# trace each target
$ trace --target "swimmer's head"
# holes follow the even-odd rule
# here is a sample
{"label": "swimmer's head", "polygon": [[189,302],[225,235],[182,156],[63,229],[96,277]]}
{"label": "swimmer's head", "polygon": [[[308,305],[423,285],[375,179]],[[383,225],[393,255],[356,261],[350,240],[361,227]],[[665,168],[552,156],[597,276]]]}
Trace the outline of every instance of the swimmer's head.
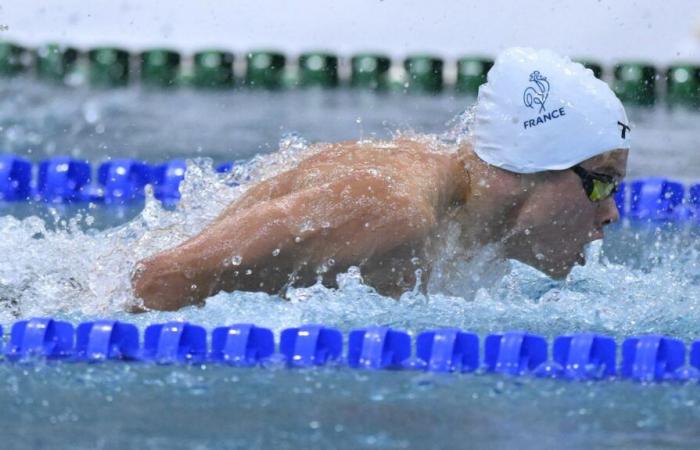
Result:
{"label": "swimmer's head", "polygon": [[595,77],[592,71],[551,51],[526,48],[512,48],[500,53],[488,74],[486,83],[480,87],[474,113],[472,132],[474,152],[484,161],[494,166],[516,173],[533,173],[542,171],[567,169],[589,158],[614,149],[630,149],[630,134],[629,123],[623,105],[606,83]]}
{"label": "swimmer's head", "polygon": [[[603,237],[603,227],[620,219],[609,184],[618,182],[625,176],[630,138],[630,128],[624,107],[609,87],[581,65],[547,50],[514,48],[505,51],[499,56],[489,74],[487,83],[481,86],[475,111],[472,138],[474,154],[490,167],[499,168],[492,171],[513,194],[513,204],[518,206],[510,211],[509,228],[504,244],[508,256],[526,263],[556,278],[565,277],[576,263],[584,264],[583,248],[586,243]],[[596,187],[587,172],[606,182],[595,181]]]}
{"label": "swimmer's head", "polygon": [[[522,198],[512,222],[512,227],[505,244],[507,255],[532,266],[555,278],[564,278],[576,264],[585,265],[583,251],[584,245],[594,240],[603,238],[605,226],[620,220],[613,194],[600,199],[593,193],[594,202],[585,188],[582,178],[571,169],[530,174],[509,174],[519,179]],[[601,174],[617,183],[625,177],[628,153],[628,149],[614,149],[583,161],[578,165],[591,174]]]}

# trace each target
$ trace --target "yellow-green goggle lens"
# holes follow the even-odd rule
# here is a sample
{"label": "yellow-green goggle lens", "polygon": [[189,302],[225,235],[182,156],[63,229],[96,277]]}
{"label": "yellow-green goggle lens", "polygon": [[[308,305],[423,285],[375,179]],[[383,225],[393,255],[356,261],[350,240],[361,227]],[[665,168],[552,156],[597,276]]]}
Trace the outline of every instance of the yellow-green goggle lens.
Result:
{"label": "yellow-green goggle lens", "polygon": [[609,197],[614,192],[616,185],[614,182],[606,182],[598,180],[593,180],[593,188],[589,195],[590,200],[596,202],[601,201]]}

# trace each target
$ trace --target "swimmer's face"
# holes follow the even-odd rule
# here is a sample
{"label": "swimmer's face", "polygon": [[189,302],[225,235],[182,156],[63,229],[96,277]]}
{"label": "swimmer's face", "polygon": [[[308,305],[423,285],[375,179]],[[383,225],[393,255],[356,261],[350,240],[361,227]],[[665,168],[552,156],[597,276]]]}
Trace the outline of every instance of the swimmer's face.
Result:
{"label": "swimmer's face", "polygon": [[[571,170],[546,172],[532,178],[524,177],[524,186],[529,194],[523,208],[518,215],[513,235],[506,244],[508,256],[521,261],[542,271],[554,278],[564,278],[576,263],[584,265],[583,247],[586,243],[603,238],[603,230],[605,226],[618,220],[619,214],[613,196],[599,202],[591,202],[584,189],[580,178]],[[586,170],[611,175],[620,182],[626,173],[628,150],[618,149],[591,158],[579,164]]]}

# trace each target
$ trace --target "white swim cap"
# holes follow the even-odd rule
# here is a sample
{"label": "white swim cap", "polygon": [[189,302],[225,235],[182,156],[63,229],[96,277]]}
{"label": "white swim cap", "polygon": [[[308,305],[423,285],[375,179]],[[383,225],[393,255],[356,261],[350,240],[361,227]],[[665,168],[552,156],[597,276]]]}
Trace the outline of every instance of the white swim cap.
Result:
{"label": "white swim cap", "polygon": [[479,88],[473,128],[474,151],[483,160],[490,164],[513,172],[522,173],[567,169],[593,156],[618,148],[629,149],[629,124],[623,105],[604,81],[597,79],[591,70],[549,51],[515,47],[502,52],[487,75],[487,82]]}

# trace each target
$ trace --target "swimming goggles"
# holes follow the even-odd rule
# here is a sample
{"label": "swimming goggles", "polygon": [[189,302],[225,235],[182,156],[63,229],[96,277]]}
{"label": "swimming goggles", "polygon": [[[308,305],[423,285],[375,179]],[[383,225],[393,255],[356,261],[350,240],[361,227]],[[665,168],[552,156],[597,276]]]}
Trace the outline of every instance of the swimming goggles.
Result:
{"label": "swimming goggles", "polygon": [[600,202],[612,196],[618,189],[620,183],[611,175],[594,172],[590,172],[579,165],[576,165],[570,168],[582,181],[583,187],[589,199],[594,202]]}

